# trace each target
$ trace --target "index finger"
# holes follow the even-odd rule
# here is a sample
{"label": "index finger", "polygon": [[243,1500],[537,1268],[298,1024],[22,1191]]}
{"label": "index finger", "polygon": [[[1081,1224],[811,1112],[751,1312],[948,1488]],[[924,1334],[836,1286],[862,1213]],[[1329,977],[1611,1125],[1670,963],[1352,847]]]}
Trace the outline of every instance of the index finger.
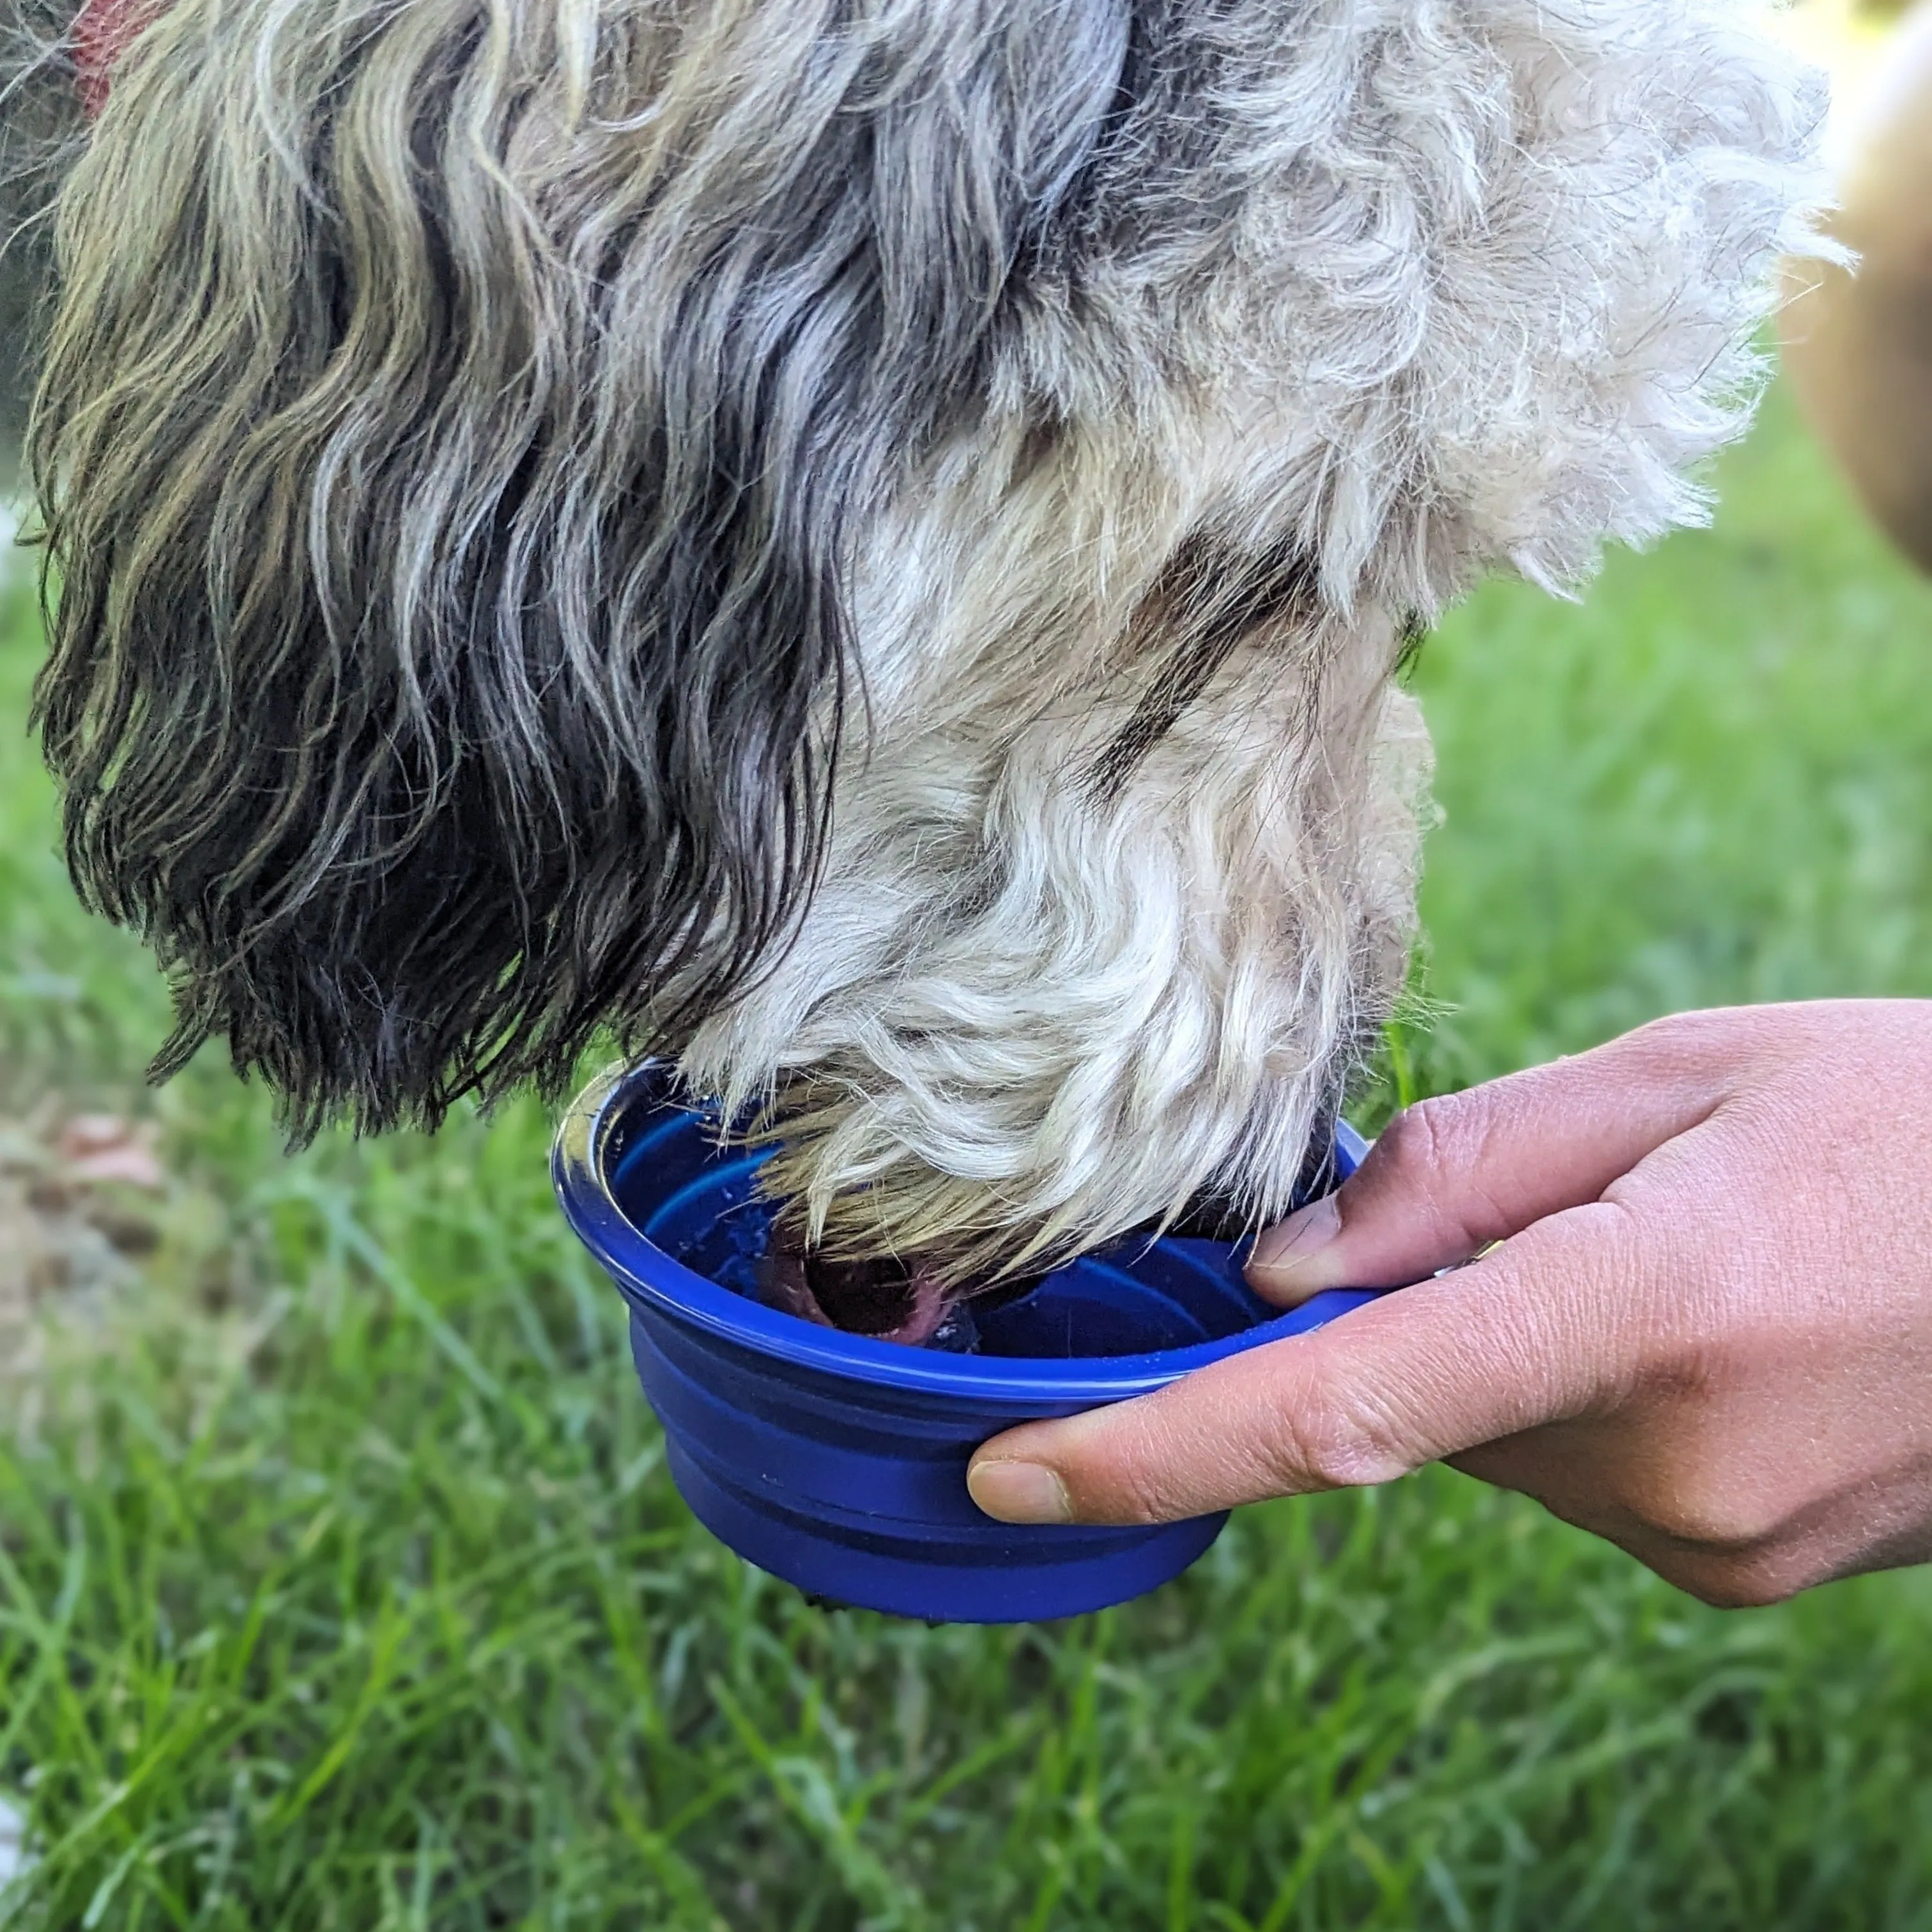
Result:
{"label": "index finger", "polygon": [[969,1490],[982,1510],[1006,1521],[1129,1524],[1174,1520],[1278,1496],[1373,1484],[1538,1424],[1586,1414],[1634,1377],[1641,1336],[1630,1280],[1641,1261],[1628,1210],[1598,1202],[1551,1217],[1471,1268],[1392,1294],[1312,1333],[1252,1348],[1205,1368],[1150,1396],[1055,1421],[1025,1424],[982,1445],[969,1472]]}
{"label": "index finger", "polygon": [[1268,1300],[1292,1302],[1332,1286],[1391,1286],[1412,1281],[1572,1207],[1592,1200],[1661,1145],[1693,1130],[1717,1106],[1735,1076],[1738,1035],[1751,1024],[1750,1015],[1704,1014],[1655,1023],[1588,1052],[1420,1103],[1397,1115],[1355,1174],[1336,1192],[1301,1210],[1258,1240],[1247,1268],[1250,1284]]}

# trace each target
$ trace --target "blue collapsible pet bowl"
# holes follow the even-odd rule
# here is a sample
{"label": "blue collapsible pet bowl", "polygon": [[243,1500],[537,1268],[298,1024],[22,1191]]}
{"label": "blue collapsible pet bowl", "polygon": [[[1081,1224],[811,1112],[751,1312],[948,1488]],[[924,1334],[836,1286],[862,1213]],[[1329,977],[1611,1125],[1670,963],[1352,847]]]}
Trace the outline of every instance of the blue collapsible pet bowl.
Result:
{"label": "blue collapsible pet bowl", "polygon": [[[650,1064],[601,1078],[575,1102],[556,1140],[553,1174],[564,1214],[629,1303],[633,1353],[641,1384],[663,1424],[670,1471],[685,1500],[706,1527],[751,1563],[818,1598],[932,1622],[1006,1622],[1084,1614],[1135,1597],[1178,1575],[1212,1544],[1226,1514],[1150,1528],[1012,1527],[986,1517],[969,1498],[964,1472],[977,1445],[1010,1426],[1144,1394],[1236,1351],[1313,1329],[1374,1298],[1368,1292],[1334,1290],[1282,1314],[1246,1289],[1235,1248],[1196,1238],[1136,1237],[1049,1274],[1028,1292],[976,1316],[978,1352],[954,1354],[841,1333],[763,1304],[756,1283],[770,1223],[755,1178],[765,1154],[720,1145],[716,1118],[679,1104],[663,1068]],[[1334,1166],[1339,1179],[1354,1170],[1366,1145],[1346,1124],[1337,1129]]]}

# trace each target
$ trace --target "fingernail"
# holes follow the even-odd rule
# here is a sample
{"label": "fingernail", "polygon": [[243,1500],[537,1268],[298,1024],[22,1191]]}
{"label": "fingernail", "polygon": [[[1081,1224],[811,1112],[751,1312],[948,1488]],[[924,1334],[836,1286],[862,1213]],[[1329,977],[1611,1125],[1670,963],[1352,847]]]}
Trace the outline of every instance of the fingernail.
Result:
{"label": "fingernail", "polygon": [[1250,1274],[1264,1274],[1269,1288],[1306,1294],[1334,1284],[1326,1278],[1318,1263],[1341,1230],[1341,1219],[1336,1196],[1330,1195],[1296,1212],[1258,1238],[1247,1268]]}
{"label": "fingernail", "polygon": [[1017,1524],[1070,1522],[1073,1514],[1070,1498],[1057,1472],[1042,1465],[1009,1460],[990,1460],[973,1463],[967,1474],[969,1492],[977,1508],[998,1520]]}

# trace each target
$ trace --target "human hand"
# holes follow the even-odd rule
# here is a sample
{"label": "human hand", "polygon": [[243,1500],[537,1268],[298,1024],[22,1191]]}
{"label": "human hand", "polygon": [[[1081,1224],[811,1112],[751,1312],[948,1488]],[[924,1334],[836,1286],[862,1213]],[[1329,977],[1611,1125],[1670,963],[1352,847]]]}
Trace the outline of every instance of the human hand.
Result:
{"label": "human hand", "polygon": [[[1268,1497],[1385,1481],[1436,1460],[1536,1498],[1559,1516],[1615,1541],[1668,1580],[1714,1604],[1768,1604],[1829,1578],[1932,1558],[1932,1001],[1852,1001],[1694,1012],[1658,1022],[1592,1052],[1413,1108],[1397,1118],[1346,1186],[1262,1238],[1249,1272],[1257,1292],[1287,1305],[1329,1286],[1417,1283],[1309,1334],[1250,1349],[1141,1400],[1007,1432],[980,1450],[968,1480],[980,1506],[1006,1520],[1128,1523],[1171,1520]],[[1451,1274],[1428,1278],[1500,1239],[1507,1244]]]}

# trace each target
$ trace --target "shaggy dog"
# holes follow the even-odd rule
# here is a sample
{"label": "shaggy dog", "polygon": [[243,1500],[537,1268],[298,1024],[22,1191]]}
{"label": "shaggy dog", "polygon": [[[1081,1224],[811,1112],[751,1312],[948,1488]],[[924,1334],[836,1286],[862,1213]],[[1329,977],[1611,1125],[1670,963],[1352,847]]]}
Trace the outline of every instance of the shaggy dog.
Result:
{"label": "shaggy dog", "polygon": [[1418,712],[1392,675],[1446,600],[1497,563],[1553,587],[1579,580],[1606,538],[1641,541],[1702,512],[1687,470],[1739,428],[1775,255],[1802,247],[1820,91],[1724,0],[98,0],[40,32],[8,112],[56,122],[55,271],[28,448],[51,588],[40,716],[81,892],[154,945],[177,988],[165,1072],[214,1035],[282,1096],[298,1136],[337,1113],[375,1130],[530,1081],[554,1091],[606,1027],[770,1134],[797,1246],[863,1261],[904,1256],[950,1286],[1014,1276],[1203,1202],[1249,1227],[1280,1212],[1406,976],[1428,751]]}

